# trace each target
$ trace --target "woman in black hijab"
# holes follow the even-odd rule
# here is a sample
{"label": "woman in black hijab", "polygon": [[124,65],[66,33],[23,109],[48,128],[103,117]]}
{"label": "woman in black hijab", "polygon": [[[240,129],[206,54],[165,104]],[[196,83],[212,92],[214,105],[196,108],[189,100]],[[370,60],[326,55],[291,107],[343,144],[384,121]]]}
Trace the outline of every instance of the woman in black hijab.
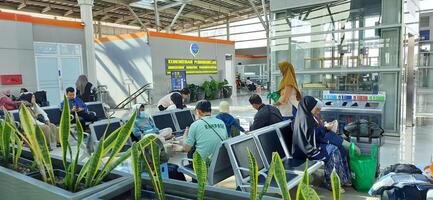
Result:
{"label": "woman in black hijab", "polygon": [[[303,159],[320,160],[325,162],[325,182],[328,188],[331,189],[331,185],[330,176],[334,168],[335,169],[340,178],[342,185],[349,186],[351,185],[351,177],[346,157],[342,155],[346,155],[343,148],[341,148],[341,142],[338,146],[339,140],[335,141],[325,134],[327,134],[326,129],[320,122],[317,117],[323,104],[320,100],[316,100],[314,97],[306,96],[299,102],[298,111],[293,126],[293,158]],[[340,137],[335,135],[335,138]]]}

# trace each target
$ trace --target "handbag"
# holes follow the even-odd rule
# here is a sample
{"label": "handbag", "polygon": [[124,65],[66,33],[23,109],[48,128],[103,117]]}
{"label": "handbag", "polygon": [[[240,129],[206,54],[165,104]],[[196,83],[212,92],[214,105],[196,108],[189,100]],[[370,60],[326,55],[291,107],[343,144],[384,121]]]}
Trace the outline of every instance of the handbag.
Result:
{"label": "handbag", "polygon": [[362,137],[375,138],[379,138],[383,136],[384,130],[377,124],[373,122],[370,122],[364,119],[361,119],[350,123],[344,127],[344,133],[348,136]]}

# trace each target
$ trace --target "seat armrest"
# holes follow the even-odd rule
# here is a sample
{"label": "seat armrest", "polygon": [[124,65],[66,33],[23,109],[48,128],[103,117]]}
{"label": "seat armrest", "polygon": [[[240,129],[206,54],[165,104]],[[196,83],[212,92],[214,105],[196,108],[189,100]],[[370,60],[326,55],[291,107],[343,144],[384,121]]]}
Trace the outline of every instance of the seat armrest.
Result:
{"label": "seat armrest", "polygon": [[182,166],[180,167],[185,167],[191,163],[188,162],[193,162],[193,159],[187,158],[183,158],[181,161],[180,165]]}
{"label": "seat armrest", "polygon": [[[248,172],[251,171],[247,168],[241,167],[236,168],[241,171],[245,171]],[[267,174],[263,172],[259,171],[258,174],[266,178],[267,176]]]}

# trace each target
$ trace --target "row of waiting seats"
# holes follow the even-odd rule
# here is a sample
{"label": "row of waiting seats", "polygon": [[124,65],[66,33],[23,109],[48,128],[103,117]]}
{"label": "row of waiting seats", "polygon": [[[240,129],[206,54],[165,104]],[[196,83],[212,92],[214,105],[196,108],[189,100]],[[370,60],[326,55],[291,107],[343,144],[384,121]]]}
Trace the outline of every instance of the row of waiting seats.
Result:
{"label": "row of waiting seats", "polygon": [[[280,123],[250,132],[249,134],[236,137],[227,140],[221,143],[212,158],[208,172],[208,185],[214,185],[234,175],[236,180],[237,187],[243,191],[248,191],[250,187],[250,183],[248,154],[248,150],[252,153],[256,160],[258,165],[259,175],[259,187],[262,187],[266,179],[266,175],[272,160],[272,153],[277,152],[282,159],[286,172],[287,182],[289,189],[298,185],[302,178],[306,165],[306,160],[298,160],[291,157],[292,137],[291,121],[285,121]],[[179,171],[195,179],[196,177],[190,159],[183,159]],[[320,161],[308,161],[308,172],[311,173],[315,171],[324,164]],[[278,185],[273,181],[268,191],[272,193],[279,193]]]}
{"label": "row of waiting seats", "polygon": [[[56,125],[57,127],[60,123],[61,115],[62,111],[60,107],[56,106],[51,106],[47,107],[41,107],[47,114],[49,119],[51,123]],[[94,112],[96,116],[99,120],[107,119],[107,115],[104,107],[102,102],[88,102],[86,104],[90,112]],[[10,112],[16,122],[20,122],[19,114],[19,110],[12,110]]]}

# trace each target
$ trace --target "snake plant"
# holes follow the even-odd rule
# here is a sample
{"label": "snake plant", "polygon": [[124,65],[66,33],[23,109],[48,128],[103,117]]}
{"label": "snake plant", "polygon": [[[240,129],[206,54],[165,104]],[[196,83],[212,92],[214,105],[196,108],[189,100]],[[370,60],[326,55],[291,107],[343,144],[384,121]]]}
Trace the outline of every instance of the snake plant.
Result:
{"label": "snake plant", "polygon": [[249,171],[250,181],[250,200],[257,200],[258,186],[258,169],[257,162],[254,156],[248,148]]}
{"label": "snake plant", "polygon": [[5,113],[5,119],[1,121],[0,122],[0,146],[1,158],[0,158],[6,166],[12,164],[12,168],[14,169],[18,169],[18,162],[21,155],[22,149],[22,142],[17,134],[15,130],[15,126],[9,113],[5,110],[2,111]]}
{"label": "snake plant", "polygon": [[[56,180],[61,177],[55,177],[52,164],[45,137],[40,127],[35,125],[29,111],[25,106],[21,106],[19,111],[20,119],[24,133],[20,133],[15,127],[14,129],[29,146],[33,155],[34,160],[42,176],[42,180],[48,183],[55,185],[61,181],[65,189],[74,192],[78,191],[81,183],[84,183],[84,188],[88,188],[100,184],[111,171],[121,163],[131,156],[131,149],[124,153],[118,158],[120,151],[124,146],[129,138],[134,124],[137,113],[134,113],[130,120],[125,124],[106,137],[105,133],[94,152],[80,170],[78,170],[78,160],[80,152],[80,147],[83,143],[84,136],[83,132],[83,128],[79,122],[77,114],[75,112],[77,141],[78,148],[74,155],[70,142],[71,136],[71,116],[69,104],[65,103],[64,105],[59,128],[59,140],[61,147],[63,168],[65,175],[62,180]],[[142,148],[150,144],[146,141],[140,141]],[[103,163],[101,159],[108,156],[107,162]],[[64,103],[69,101],[64,96]]]}
{"label": "snake plant", "polygon": [[301,189],[302,189],[301,184],[310,185],[310,181],[308,171],[308,158],[306,161],[306,165],[304,171],[303,177],[301,182],[298,186],[296,196],[296,200],[308,200],[303,197]]}
{"label": "snake plant", "polygon": [[336,200],[341,200],[341,190],[340,179],[334,168],[331,174],[331,183],[333,195],[333,199]]}
{"label": "snake plant", "polygon": [[198,152],[195,152],[193,155],[193,168],[195,173],[197,177],[198,186],[197,191],[197,200],[203,200],[205,195],[206,186],[207,180],[207,166],[206,159],[203,159]]}

